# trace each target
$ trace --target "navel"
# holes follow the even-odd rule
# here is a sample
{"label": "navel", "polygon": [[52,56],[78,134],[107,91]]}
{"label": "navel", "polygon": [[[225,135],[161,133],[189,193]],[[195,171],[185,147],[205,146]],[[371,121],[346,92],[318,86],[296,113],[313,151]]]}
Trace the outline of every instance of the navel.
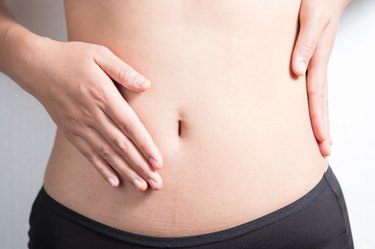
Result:
{"label": "navel", "polygon": [[178,121],[178,130],[177,128],[178,132],[178,136],[181,137],[182,131],[182,121],[180,118]]}

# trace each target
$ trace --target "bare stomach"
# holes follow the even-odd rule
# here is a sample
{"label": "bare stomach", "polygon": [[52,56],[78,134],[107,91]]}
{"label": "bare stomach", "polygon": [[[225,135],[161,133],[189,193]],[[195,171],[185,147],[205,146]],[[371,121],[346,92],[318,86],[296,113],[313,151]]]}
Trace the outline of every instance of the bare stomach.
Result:
{"label": "bare stomach", "polygon": [[[168,1],[171,6],[151,6],[152,2],[120,1],[111,0],[101,7],[99,1],[65,1],[70,40],[78,40],[106,45],[121,58],[151,80],[152,86],[145,92],[138,94],[119,87],[120,92],[139,117],[148,130],[163,156],[164,166],[159,172],[163,180],[163,188],[159,191],[139,192],[131,183],[112,188],[63,135],[58,128],[53,149],[45,172],[44,187],[51,196],[66,206],[90,218],[113,227],[135,233],[162,237],[195,235],[224,229],[253,220],[278,209],[303,196],[318,183],[328,165],[327,159],[321,155],[313,133],[309,117],[305,78],[294,79],[290,72],[290,58],[297,29],[299,0],[290,0],[286,3],[279,1],[264,1],[264,6],[258,6],[255,1],[189,1],[189,6],[181,6],[188,2]],[[193,3],[211,6],[204,13],[195,9]],[[106,13],[113,13],[109,18],[99,18]],[[181,124],[180,135],[178,129],[179,120]]]}

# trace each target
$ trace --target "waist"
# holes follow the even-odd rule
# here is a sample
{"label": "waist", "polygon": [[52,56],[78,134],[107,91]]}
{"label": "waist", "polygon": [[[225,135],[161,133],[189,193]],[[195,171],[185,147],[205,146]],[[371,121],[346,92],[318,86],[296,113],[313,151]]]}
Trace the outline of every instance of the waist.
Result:
{"label": "waist", "polygon": [[[269,138],[290,139],[293,135],[310,133],[305,82],[304,78],[294,79],[290,72],[290,59],[297,31],[299,0],[290,0],[288,5],[272,0],[260,5],[253,1],[248,2],[244,1],[239,2],[223,1],[204,12],[197,11],[200,5],[205,6],[209,2],[189,3],[165,2],[163,6],[157,8],[151,3],[134,3],[130,1],[111,1],[103,5],[95,1],[82,2],[66,1],[66,10],[69,39],[101,44],[109,48],[120,58],[151,80],[152,85],[146,92],[139,94],[126,89],[119,85],[119,89],[124,98],[134,110],[161,148],[172,153],[179,150],[194,152],[195,143],[204,149],[204,141],[208,141],[208,147],[212,147],[212,142],[221,143],[220,138],[224,138],[226,144],[235,143],[244,146],[258,143]],[[171,11],[168,15],[165,10]]]}
{"label": "waist", "polygon": [[[157,192],[139,192],[129,184],[117,189],[110,187],[78,151],[67,141],[59,130],[58,131],[45,176],[45,187],[52,196],[67,206],[91,218],[121,229],[149,235],[184,235],[220,229],[252,219],[283,206],[307,192],[318,180],[327,166],[326,160],[321,156],[310,125],[304,80],[298,81],[275,81],[273,88],[271,82],[263,82],[251,91],[243,92],[248,85],[240,84],[241,79],[231,83],[237,87],[227,89],[220,86],[215,90],[213,81],[198,89],[186,84],[183,91],[173,87],[168,90],[168,85],[153,85],[154,89],[140,94],[128,94],[120,90],[152,136],[163,157],[164,165],[159,172],[163,180],[163,188]],[[182,131],[179,137],[176,126],[178,119],[182,120]],[[245,79],[250,82],[255,79]]]}
{"label": "waist", "polygon": [[58,131],[45,176],[45,188],[54,198],[72,209],[93,219],[120,229],[142,234],[160,236],[180,236],[198,234],[226,228],[259,217],[291,202],[304,194],[318,182],[327,167],[327,162],[321,155],[313,134],[309,117],[305,78],[294,79],[290,72],[290,60],[297,28],[298,4],[291,11],[278,11],[267,21],[268,15],[258,15],[251,24],[226,26],[194,24],[190,22],[176,23],[171,20],[156,18],[154,25],[134,12],[135,21],[123,21],[118,15],[109,18],[114,29],[109,31],[107,23],[99,24],[97,14],[83,20],[74,19],[74,12],[70,12],[69,39],[86,41],[105,45],[127,63],[151,80],[152,84],[148,90],[140,94],[128,90],[120,86],[119,91],[146,127],[162,155],[164,164],[159,173],[164,182],[161,191],[138,192],[130,183],[115,189],[110,187],[82,155]]}

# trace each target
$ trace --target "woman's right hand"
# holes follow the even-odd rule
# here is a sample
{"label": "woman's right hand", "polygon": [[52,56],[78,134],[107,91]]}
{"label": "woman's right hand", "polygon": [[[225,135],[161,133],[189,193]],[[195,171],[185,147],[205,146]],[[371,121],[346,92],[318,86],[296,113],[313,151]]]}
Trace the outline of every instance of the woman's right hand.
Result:
{"label": "woman's right hand", "polygon": [[[163,162],[159,151],[148,132],[138,117],[117,89],[111,78],[128,89],[137,92],[144,92],[150,85],[150,81],[137,72],[104,46],[82,42],[60,42],[45,38],[42,45],[33,55],[37,68],[24,73],[30,76],[28,79],[33,88],[28,91],[40,101],[56,124],[63,132],[66,137],[88,160],[113,187],[118,186],[120,182],[118,173],[130,181],[141,191],[147,190],[147,180],[155,191],[162,187],[162,180],[156,169],[160,169]],[[153,178],[157,183],[151,183]]]}

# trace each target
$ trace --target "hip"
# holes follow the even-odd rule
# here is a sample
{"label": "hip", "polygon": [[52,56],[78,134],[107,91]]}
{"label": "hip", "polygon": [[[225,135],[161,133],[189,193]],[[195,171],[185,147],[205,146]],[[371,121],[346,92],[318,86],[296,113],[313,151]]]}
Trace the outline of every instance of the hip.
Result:
{"label": "hip", "polygon": [[[28,245],[30,249],[37,248],[82,248],[83,244],[90,248],[145,248],[198,248],[299,248],[341,248],[354,248],[349,218],[344,197],[339,182],[329,166],[318,182],[314,185],[312,189],[296,200],[274,211],[256,219],[240,223],[227,228],[208,233],[202,233],[191,236],[178,236],[168,235],[160,237],[145,235],[117,229],[89,218],[63,205],[49,195],[42,186],[32,208],[30,218],[29,241]],[[161,228],[164,224],[159,224]]]}
{"label": "hip", "polygon": [[[54,198],[75,211],[93,219],[116,228],[152,236],[183,236],[209,232],[229,227],[267,214],[297,199],[310,190],[319,180],[327,167],[327,160],[321,155],[310,124],[305,83],[302,77],[297,81],[287,77],[277,80],[271,75],[269,80],[263,79],[257,82],[256,72],[246,76],[243,67],[236,80],[231,82],[237,88],[227,88],[231,73],[216,74],[214,79],[204,79],[204,74],[191,73],[197,80],[182,76],[177,85],[172,84],[174,78],[153,72],[155,85],[142,94],[135,94],[120,88],[120,92],[138,116],[152,137],[163,158],[163,167],[159,172],[163,182],[162,190],[141,192],[135,189],[130,182],[115,188],[111,187],[65,137],[58,128],[55,141],[43,182],[47,192]],[[199,85],[198,77],[208,83],[196,90]],[[180,129],[175,128],[180,123]]]}
{"label": "hip", "polygon": [[253,143],[246,139],[236,141],[220,138],[199,143],[192,145],[192,141],[180,144],[172,150],[160,140],[156,142],[163,156],[164,164],[159,173],[163,181],[162,190],[141,192],[135,189],[130,182],[115,188],[111,187],[74,147],[64,137],[58,129],[56,136],[55,144],[48,163],[44,179],[44,187],[51,196],[66,206],[88,217],[116,228],[153,236],[183,236],[209,232],[225,228],[260,217],[292,202],[308,192],[319,180],[327,167],[327,159],[322,157],[312,135],[303,138],[298,142],[291,140],[287,143],[282,143],[279,138]]}

